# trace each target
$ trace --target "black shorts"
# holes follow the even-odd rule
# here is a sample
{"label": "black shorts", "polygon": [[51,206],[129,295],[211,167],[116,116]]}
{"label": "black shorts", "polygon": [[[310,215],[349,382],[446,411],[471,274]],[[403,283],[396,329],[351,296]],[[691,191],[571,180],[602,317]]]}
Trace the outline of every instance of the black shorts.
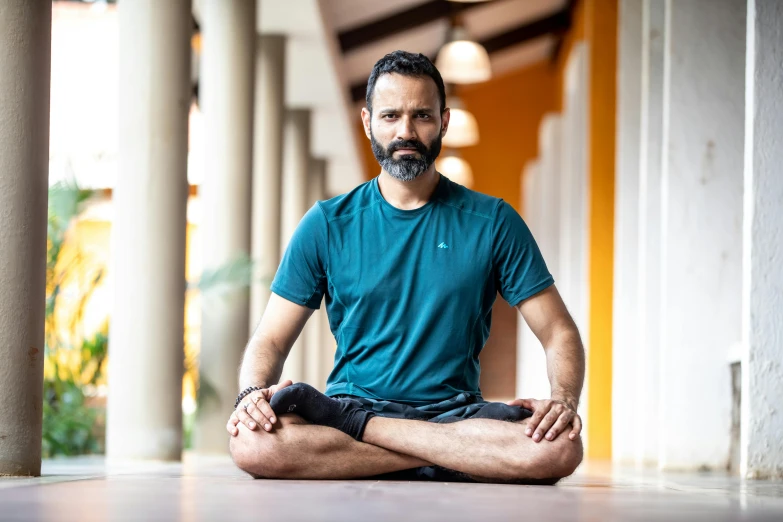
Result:
{"label": "black shorts", "polygon": [[[419,420],[440,423],[449,423],[463,420],[480,418],[514,422],[523,420],[532,416],[532,412],[526,409],[497,402],[488,402],[479,397],[466,393],[461,393],[455,397],[433,404],[416,407],[397,402],[346,395],[335,395],[335,399],[350,399],[358,401],[368,410],[379,416],[402,419]],[[378,480],[418,480],[470,482],[476,482],[466,474],[439,466],[427,466],[389,473],[367,478]]]}

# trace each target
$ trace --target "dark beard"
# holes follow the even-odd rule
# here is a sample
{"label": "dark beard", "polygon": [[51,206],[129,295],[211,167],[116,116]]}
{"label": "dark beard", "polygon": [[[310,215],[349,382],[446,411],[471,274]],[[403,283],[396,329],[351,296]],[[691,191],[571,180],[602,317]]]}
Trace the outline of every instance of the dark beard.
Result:
{"label": "dark beard", "polygon": [[[413,181],[430,167],[441,152],[442,139],[439,133],[428,149],[422,142],[416,140],[399,140],[392,142],[387,149],[377,141],[371,131],[371,143],[373,152],[376,159],[385,171],[395,178],[401,181]],[[416,158],[412,155],[405,155],[398,159],[393,158],[393,153],[400,149],[415,149],[422,157]]]}

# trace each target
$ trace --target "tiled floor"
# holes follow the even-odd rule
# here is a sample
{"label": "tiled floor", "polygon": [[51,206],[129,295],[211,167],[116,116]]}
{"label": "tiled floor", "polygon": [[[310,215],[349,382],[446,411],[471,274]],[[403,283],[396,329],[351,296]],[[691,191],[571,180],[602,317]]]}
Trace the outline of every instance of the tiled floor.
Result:
{"label": "tiled floor", "polygon": [[101,521],[127,520],[236,521],[272,522],[333,520],[338,521],[369,520],[373,522],[433,520],[456,521],[520,520],[537,521],[583,520],[588,521],[760,520],[783,521],[783,482],[744,481],[720,475],[664,474],[615,469],[595,464],[584,464],[575,476],[554,487],[474,484],[373,481],[255,481],[238,471],[225,459],[187,458],[184,464],[107,464],[98,458],[45,462],[43,477],[32,479],[0,479],[0,520]]}

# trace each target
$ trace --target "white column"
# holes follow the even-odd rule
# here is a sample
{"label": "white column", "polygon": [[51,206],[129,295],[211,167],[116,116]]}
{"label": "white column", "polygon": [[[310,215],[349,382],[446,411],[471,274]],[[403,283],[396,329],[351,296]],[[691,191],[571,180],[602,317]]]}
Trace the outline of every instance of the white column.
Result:
{"label": "white column", "polygon": [[0,272],[0,432],[0,475],[39,476],[41,467],[41,449],[44,328],[49,140],[49,116],[52,3],[47,0],[11,0],[0,3],[0,134]]}
{"label": "white column", "polygon": [[[336,350],[336,340],[332,331],[324,300],[320,311],[321,317],[320,324],[321,332],[320,337],[321,341],[320,374],[319,384],[322,384],[325,389],[329,377],[334,367],[334,362]],[[328,188],[330,176],[340,171],[335,171],[333,163],[329,160],[324,159],[322,165],[323,173],[322,180],[323,186],[317,189],[323,200],[330,199]]]}
{"label": "white column", "polygon": [[[282,238],[281,251],[284,252],[292,235],[300,221],[308,209],[308,182],[310,166],[310,111],[305,109],[290,109],[286,111],[284,127],[284,136],[282,218]],[[290,379],[296,382],[305,381],[305,336],[301,334],[294,344],[285,363],[281,380]]]}
{"label": "white column", "polygon": [[[320,390],[324,390],[328,374],[324,375],[323,369],[324,365],[323,360],[325,356],[325,341],[322,322],[327,320],[324,300],[322,300],[320,308],[314,312],[306,324],[304,332],[306,352],[304,361],[305,381]],[[326,166],[326,159],[312,158],[310,164],[310,171],[308,176],[307,197],[308,208],[325,198]]]}
{"label": "white column", "polygon": [[641,111],[642,0],[621,0],[619,4],[616,158],[615,224],[613,328],[612,439],[612,456],[615,461],[626,463],[634,461],[634,448],[639,435],[636,426],[636,365],[638,333],[636,327],[636,292],[638,273],[637,239],[638,225],[639,144]]}
{"label": "white column", "polygon": [[742,362],[742,403],[741,472],[744,476],[756,478],[783,478],[783,417],[780,413],[780,403],[783,395],[783,271],[780,264],[783,254],[783,177],[780,170],[783,163],[783,107],[779,88],[783,83],[783,3],[776,0],[748,0],[746,83],[743,269],[743,297],[742,302],[744,355]]}
{"label": "white column", "polygon": [[658,415],[660,392],[660,354],[659,331],[660,326],[661,210],[661,176],[663,119],[665,3],[655,0],[644,0],[642,20],[642,51],[641,56],[642,90],[639,152],[637,209],[638,213],[638,268],[635,332],[636,369],[633,373],[635,378],[634,409],[636,413],[635,430],[636,449],[635,454],[636,463],[642,465],[656,465],[658,457],[658,435],[661,430]]}
{"label": "white column", "polygon": [[549,113],[544,116],[539,127],[540,192],[537,196],[541,199],[542,207],[541,222],[539,226],[538,235],[535,236],[550,271],[557,281],[560,262],[560,196],[561,156],[561,117],[555,113]]}
{"label": "white column", "polygon": [[[206,164],[204,180],[200,188],[204,217],[202,221],[203,265],[206,270],[214,269],[250,252],[252,133],[255,39],[255,0],[204,0],[202,6],[202,38],[203,44],[201,94],[206,149]],[[202,392],[211,387],[215,394],[202,393],[197,419],[194,441],[197,450],[204,453],[226,453],[228,448],[225,421],[238,391],[238,370],[249,327],[249,292],[245,289],[203,300],[200,376]]]}
{"label": "white column", "polygon": [[322,304],[322,318],[320,324],[321,328],[322,344],[321,370],[322,380],[325,388],[329,376],[333,369],[336,350],[336,340],[331,330],[329,319],[324,304]]}
{"label": "white column", "polygon": [[119,174],[114,192],[114,219],[112,225],[112,262],[115,300],[111,318],[106,444],[109,458],[180,460],[182,447],[182,380],[184,353],[183,340],[184,318],[188,132],[188,112],[190,101],[190,72],[191,0],[174,0],[161,4],[154,0],[140,0],[135,2],[120,2],[118,11],[120,51]]}
{"label": "white column", "polygon": [[258,267],[255,274],[257,280],[251,288],[250,331],[254,330],[263,313],[269,298],[269,286],[280,262],[282,173],[282,144],[284,104],[285,52],[285,37],[280,35],[257,36],[254,132],[252,220],[252,256]]}
{"label": "white column", "polygon": [[725,469],[728,463],[731,419],[731,383],[727,354],[741,336],[741,245],[745,46],[745,3],[737,0],[693,0],[679,2],[667,1],[666,21],[662,198],[660,365],[659,464],[662,468],[700,468]]}
{"label": "white column", "polygon": [[[517,319],[517,374],[516,393],[518,397],[550,397],[550,385],[547,377],[546,360],[542,345],[519,313]],[[544,237],[547,225],[545,216],[547,209],[547,202],[543,199],[544,175],[544,161],[541,157],[526,163],[522,177],[522,186],[523,218],[537,241]]]}
{"label": "white column", "polygon": [[[560,241],[560,267],[558,288],[579,329],[586,350],[586,359],[589,365],[589,324],[588,320],[589,284],[587,259],[589,239],[588,193],[588,102],[589,80],[587,43],[581,42],[573,47],[564,71],[562,130],[562,157]],[[583,421],[587,421],[587,399],[588,381],[586,377],[578,411]],[[587,446],[587,429],[582,432],[583,443]]]}

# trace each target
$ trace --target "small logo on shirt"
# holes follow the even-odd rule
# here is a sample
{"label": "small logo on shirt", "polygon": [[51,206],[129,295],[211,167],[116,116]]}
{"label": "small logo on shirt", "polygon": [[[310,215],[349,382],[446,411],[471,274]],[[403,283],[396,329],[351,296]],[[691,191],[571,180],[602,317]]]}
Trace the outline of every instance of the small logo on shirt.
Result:
{"label": "small logo on shirt", "polygon": [[441,242],[438,246],[438,248],[444,249],[448,249],[449,247],[445,242]]}

